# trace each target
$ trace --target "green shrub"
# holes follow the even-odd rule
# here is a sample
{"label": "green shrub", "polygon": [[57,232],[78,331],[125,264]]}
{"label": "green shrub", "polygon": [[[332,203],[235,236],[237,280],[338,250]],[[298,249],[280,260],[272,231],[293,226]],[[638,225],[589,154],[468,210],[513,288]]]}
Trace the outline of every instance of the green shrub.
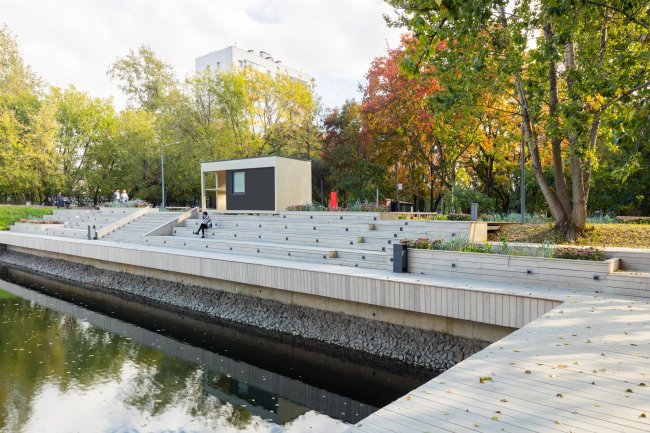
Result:
{"label": "green shrub", "polygon": [[478,203],[478,211],[482,213],[492,213],[495,209],[494,200],[476,189],[460,186],[457,184],[454,187],[453,201],[451,191],[447,190],[444,199],[445,207],[463,213],[470,212],[472,203]]}
{"label": "green shrub", "polygon": [[600,249],[592,247],[581,247],[561,246],[563,247],[558,247],[553,251],[552,258],[598,261],[605,261],[606,259],[604,251]]}
{"label": "green shrub", "polygon": [[44,208],[21,206],[0,206],[0,230],[9,230],[10,226],[22,219],[42,219],[44,215],[52,215],[52,208]]}
{"label": "green shrub", "polygon": [[459,213],[451,213],[446,215],[446,219],[452,221],[471,221],[471,215],[467,214]]}

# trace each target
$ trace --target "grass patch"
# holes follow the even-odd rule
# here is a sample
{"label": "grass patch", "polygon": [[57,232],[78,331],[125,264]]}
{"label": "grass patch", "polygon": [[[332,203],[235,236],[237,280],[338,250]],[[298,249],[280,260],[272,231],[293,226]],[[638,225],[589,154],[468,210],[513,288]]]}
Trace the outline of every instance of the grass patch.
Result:
{"label": "grass patch", "polygon": [[530,224],[506,226],[497,231],[489,233],[489,241],[496,242],[501,241],[504,237],[510,242],[541,243],[547,240],[554,244],[563,244],[605,247],[650,248],[650,226],[633,224],[587,224],[587,233],[576,242],[567,242],[564,237],[554,232],[552,223],[545,224]]}
{"label": "grass patch", "polygon": [[9,227],[13,224],[20,221],[20,219],[42,219],[44,215],[50,215],[53,213],[51,208],[20,206],[0,206],[0,230],[9,230]]}

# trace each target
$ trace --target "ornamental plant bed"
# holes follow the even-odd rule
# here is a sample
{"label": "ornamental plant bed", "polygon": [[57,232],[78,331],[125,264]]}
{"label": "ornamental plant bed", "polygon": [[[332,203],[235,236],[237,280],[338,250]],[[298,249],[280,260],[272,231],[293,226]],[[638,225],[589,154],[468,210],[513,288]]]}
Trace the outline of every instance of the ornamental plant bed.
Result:
{"label": "ornamental plant bed", "polygon": [[62,223],[58,220],[40,220],[24,219],[20,219],[20,223],[37,224],[60,224]]}
{"label": "ornamental plant bed", "polygon": [[352,211],[348,210],[344,211],[296,211],[288,210],[286,211],[280,212],[280,217],[291,218],[313,219],[334,220],[374,220],[397,220],[397,213],[393,213],[381,211],[377,212],[365,211]]}

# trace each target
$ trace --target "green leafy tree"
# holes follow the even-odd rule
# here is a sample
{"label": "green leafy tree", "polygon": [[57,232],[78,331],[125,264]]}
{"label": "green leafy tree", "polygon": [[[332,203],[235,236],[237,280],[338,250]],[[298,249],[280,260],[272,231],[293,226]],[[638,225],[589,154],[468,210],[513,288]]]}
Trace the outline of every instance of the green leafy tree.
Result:
{"label": "green leafy tree", "polygon": [[[629,139],[625,131],[634,130],[648,119],[647,99],[650,82],[647,75],[650,52],[647,48],[649,3],[615,0],[605,3],[582,0],[521,0],[510,2],[503,0],[474,1],[464,0],[388,0],[401,12],[392,25],[408,27],[413,32],[417,46],[403,57],[402,69],[412,75],[418,74],[423,67],[434,67],[451,62],[458,67],[460,82],[467,86],[502,86],[509,89],[512,99],[517,103],[535,176],[559,229],[571,240],[584,232],[593,173],[598,168],[604,142],[614,139]],[[542,149],[550,141],[555,188],[550,187],[544,175]],[[446,43],[445,54],[439,56],[436,47],[441,42]],[[490,80],[482,79],[486,70],[493,72]],[[457,54],[469,50],[474,54],[468,57]]]}
{"label": "green leafy tree", "polygon": [[128,97],[130,108],[139,109],[152,112],[158,112],[164,104],[165,98],[176,89],[178,83],[172,66],[159,59],[154,51],[149,46],[143,45],[136,50],[131,49],[127,55],[118,59],[108,67],[107,75],[113,80],[120,81],[118,88],[124,92]]}

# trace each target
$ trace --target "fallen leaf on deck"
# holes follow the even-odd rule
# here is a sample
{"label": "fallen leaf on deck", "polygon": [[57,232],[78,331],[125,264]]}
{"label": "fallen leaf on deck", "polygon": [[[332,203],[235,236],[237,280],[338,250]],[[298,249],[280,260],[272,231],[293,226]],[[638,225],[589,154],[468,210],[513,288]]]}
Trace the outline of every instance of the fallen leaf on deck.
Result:
{"label": "fallen leaf on deck", "polygon": [[625,392],[632,393],[634,392],[630,389],[626,389]]}
{"label": "fallen leaf on deck", "polygon": [[644,413],[643,412],[640,416],[644,418],[646,418],[646,414]]}
{"label": "fallen leaf on deck", "polygon": [[497,421],[498,419],[499,418],[495,416],[491,418],[493,419],[491,420]]}
{"label": "fallen leaf on deck", "polygon": [[597,403],[594,403],[594,406],[599,407],[601,406]]}
{"label": "fallen leaf on deck", "polygon": [[409,395],[407,395],[406,399],[407,397],[407,400],[412,400],[412,397]]}
{"label": "fallen leaf on deck", "polygon": [[558,424],[562,424],[562,422],[556,420],[555,423]]}
{"label": "fallen leaf on deck", "polygon": [[563,395],[560,393],[559,393],[555,396],[558,397],[563,398]]}
{"label": "fallen leaf on deck", "polygon": [[502,399],[501,402],[508,402],[508,400],[506,399]]}

